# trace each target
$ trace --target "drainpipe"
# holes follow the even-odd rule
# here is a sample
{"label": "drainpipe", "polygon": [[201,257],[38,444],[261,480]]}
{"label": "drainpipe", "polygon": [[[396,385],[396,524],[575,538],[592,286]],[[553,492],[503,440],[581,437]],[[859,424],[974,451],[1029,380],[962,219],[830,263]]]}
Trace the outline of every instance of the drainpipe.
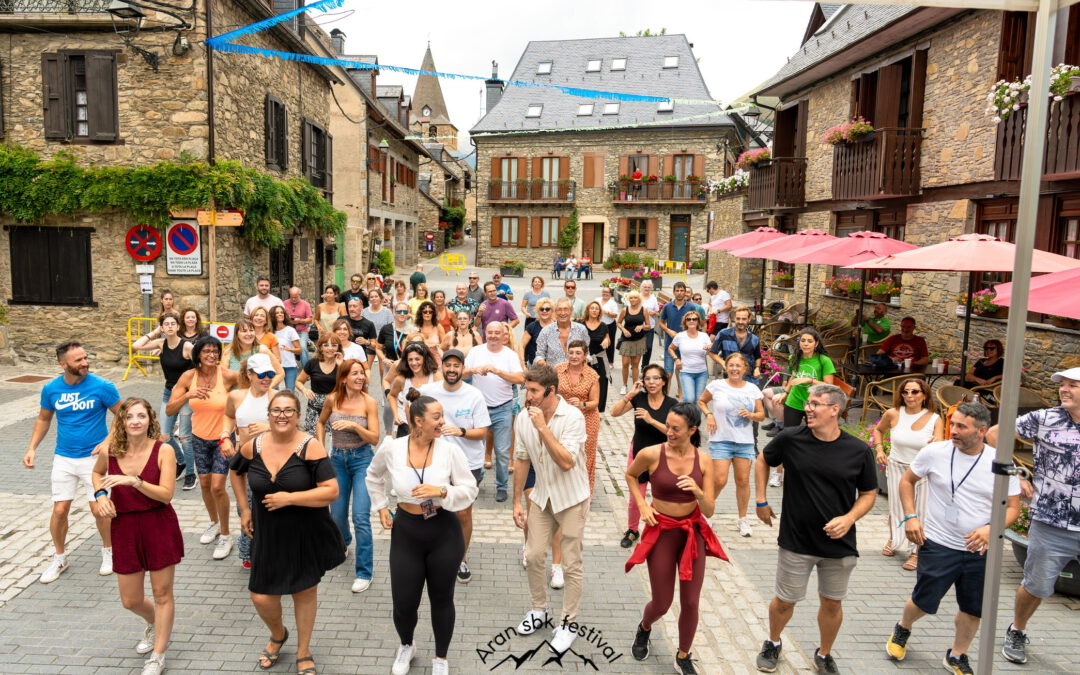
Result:
{"label": "drainpipe", "polygon": [[[206,53],[207,75],[207,96],[208,118],[208,164],[213,165],[215,161],[216,148],[215,139],[214,83],[214,50],[208,48]],[[213,33],[212,0],[207,0],[205,12],[206,28],[207,37],[211,37]]]}

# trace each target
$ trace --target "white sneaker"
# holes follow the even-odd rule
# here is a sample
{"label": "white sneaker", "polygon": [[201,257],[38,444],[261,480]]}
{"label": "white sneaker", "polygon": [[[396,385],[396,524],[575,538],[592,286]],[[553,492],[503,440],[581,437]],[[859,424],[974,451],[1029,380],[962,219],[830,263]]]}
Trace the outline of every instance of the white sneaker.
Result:
{"label": "white sneaker", "polygon": [[744,537],[748,537],[752,536],[752,529],[750,524],[748,518],[739,518],[737,522],[738,529],[740,536]]}
{"label": "white sneaker", "polygon": [[153,649],[156,635],[155,632],[155,628],[153,624],[148,624],[144,629],[142,638],[137,643],[135,647],[136,654],[145,654],[150,653]]}
{"label": "white sneaker", "polygon": [[783,482],[783,473],[773,470],[770,475],[768,485],[772,487],[781,487]]}
{"label": "white sneaker", "polygon": [[449,675],[448,661],[446,659],[432,658],[432,669],[431,671],[432,675]]}
{"label": "white sneaker", "polygon": [[219,533],[219,524],[216,522],[212,522],[206,527],[199,540],[200,544],[206,545],[215,541]]}
{"label": "white sneaker", "polygon": [[624,384],[624,386],[622,386],[620,391],[620,395],[625,396],[627,393],[627,388]]}
{"label": "white sneaker", "polygon": [[52,561],[49,565],[42,573],[39,579],[40,583],[47,584],[57,580],[61,573],[69,567],[66,559],[66,555],[55,555]]}
{"label": "white sneaker", "polygon": [[236,538],[232,535],[219,535],[216,545],[213,552],[213,558],[216,560],[221,560],[227,558],[233,547]]}
{"label": "white sneaker", "polygon": [[400,645],[397,650],[396,656],[392,668],[393,675],[405,675],[409,672],[415,649],[413,645]]}
{"label": "white sneaker", "polygon": [[153,654],[145,663],[141,675],[159,675],[165,671],[165,659],[164,654]]}
{"label": "white sneaker", "polygon": [[554,630],[550,645],[551,649],[557,654],[561,654],[567,651],[573,643],[577,635],[576,633],[563,626],[560,626]]}
{"label": "white sneaker", "polygon": [[113,562],[112,547],[104,547],[101,549],[102,561],[99,570],[99,574],[103,576],[109,575],[113,573]]}
{"label": "white sneaker", "polygon": [[559,589],[563,588],[565,584],[564,579],[564,573],[561,565],[552,565],[551,570],[551,574],[550,587],[553,589]]}
{"label": "white sneaker", "polygon": [[356,578],[353,582],[351,588],[351,592],[356,593],[361,593],[369,589],[372,580],[368,579]]}
{"label": "white sneaker", "polygon": [[547,610],[530,610],[516,628],[516,632],[520,635],[530,635],[543,626],[548,619],[548,615]]}

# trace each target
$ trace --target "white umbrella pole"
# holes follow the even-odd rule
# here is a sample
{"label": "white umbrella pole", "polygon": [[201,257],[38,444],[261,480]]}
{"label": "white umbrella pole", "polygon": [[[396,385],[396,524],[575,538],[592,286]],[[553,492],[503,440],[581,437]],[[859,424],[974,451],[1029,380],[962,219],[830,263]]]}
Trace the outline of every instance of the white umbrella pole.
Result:
{"label": "white umbrella pole", "polygon": [[1034,40],[1032,84],[1029,92],[1019,200],[1013,278],[1013,299],[1009,314],[1006,338],[1010,353],[1005,362],[1000,413],[989,549],[987,555],[983,602],[984,611],[981,626],[978,657],[979,672],[985,675],[992,673],[998,641],[997,618],[1008,478],[1003,469],[1011,467],[1015,436],[1015,426],[1022,365],[1024,359],[1026,322],[1036,219],[1045,147],[1049,83],[1053,44],[1050,36],[1054,33],[1058,0],[1039,0]]}

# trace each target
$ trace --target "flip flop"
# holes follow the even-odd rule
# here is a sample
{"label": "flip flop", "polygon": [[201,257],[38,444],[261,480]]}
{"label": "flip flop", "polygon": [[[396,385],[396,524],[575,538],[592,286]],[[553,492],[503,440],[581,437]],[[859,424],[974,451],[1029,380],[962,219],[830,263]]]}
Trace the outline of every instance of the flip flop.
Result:
{"label": "flip flop", "polygon": [[[273,644],[278,645],[279,649],[272,653],[265,649],[259,657],[258,667],[263,670],[267,670],[273,667],[277,662],[280,656],[281,646],[289,639],[289,633],[286,626],[284,635],[281,640],[277,640],[271,637],[269,641]],[[264,666],[263,661],[269,662],[269,665]]]}

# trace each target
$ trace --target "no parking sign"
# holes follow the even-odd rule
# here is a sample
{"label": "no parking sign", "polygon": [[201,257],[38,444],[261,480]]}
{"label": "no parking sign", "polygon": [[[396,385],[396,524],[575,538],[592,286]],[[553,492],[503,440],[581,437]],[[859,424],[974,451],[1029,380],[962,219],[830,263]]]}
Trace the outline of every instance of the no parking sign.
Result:
{"label": "no parking sign", "polygon": [[201,254],[201,239],[197,222],[193,219],[174,219],[166,233],[167,273],[171,275],[202,275]]}

